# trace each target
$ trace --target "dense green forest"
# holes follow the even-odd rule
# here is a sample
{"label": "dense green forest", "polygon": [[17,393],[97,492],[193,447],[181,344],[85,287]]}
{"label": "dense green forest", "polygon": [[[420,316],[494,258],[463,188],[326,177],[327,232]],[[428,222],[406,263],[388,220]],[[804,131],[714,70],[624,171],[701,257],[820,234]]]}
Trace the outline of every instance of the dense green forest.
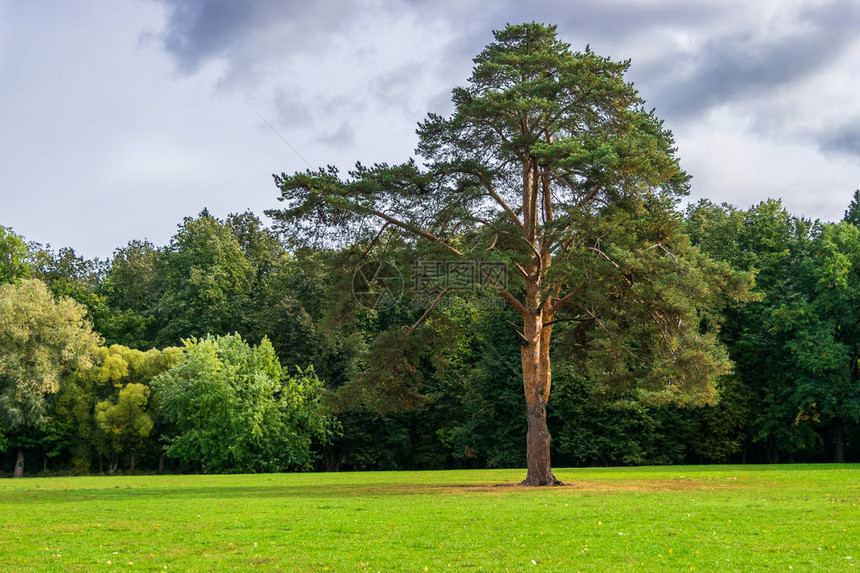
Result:
{"label": "dense green forest", "polygon": [[691,180],[681,169],[672,137],[623,77],[629,64],[569,50],[548,25],[507,26],[478,57],[467,87],[454,89],[451,117],[431,115],[418,127],[420,163],[358,165],[344,178],[333,168],[274,177],[283,208],[268,211],[273,227],[249,211],[218,219],[205,210],[182,221],[167,246],[136,240],[116,249],[109,261],[87,260],[68,248],[53,250],[0,226],[0,471],[11,473],[175,471],[208,472],[519,467],[527,460],[529,485],[555,484],[549,460],[557,466],[858,460],[860,452],[860,192],[855,193],[840,223],[822,223],[791,214],[775,199],[744,209],[702,200],[682,207]]}
{"label": "dense green forest", "polygon": [[[421,469],[522,466],[525,440],[518,336],[512,312],[476,288],[450,293],[421,326],[406,336],[427,305],[415,279],[421,253],[393,237],[350,248],[292,251],[251,212],[217,219],[205,212],[183,221],[168,246],[135,241],[117,250],[110,261],[85,260],[66,247],[55,251],[24,240],[5,228],[0,236],[0,329],[2,349],[2,471],[10,474],[21,446],[29,473],[145,470],[210,471]],[[555,389],[548,416],[556,466],[734,462],[853,461],[860,458],[858,355],[860,347],[860,193],[856,193],[841,223],[818,223],[790,214],[774,199],[743,210],[702,200],[677,215],[694,245],[737,269],[755,272],[757,298],[722,307],[720,337],[735,367],[719,381],[719,400],[713,406],[649,405],[607,392],[565,359],[576,343],[574,323],[557,345]],[[60,323],[76,312],[90,359],[40,365],[44,372],[29,375],[27,390],[42,403],[18,408],[34,418],[14,424],[15,378],[9,354],[17,352],[20,329],[10,308],[19,295],[31,306],[56,305]],[[403,277],[393,282],[396,298],[362,298],[355,279],[369,262],[383,261]],[[51,296],[37,296],[43,283]]]}

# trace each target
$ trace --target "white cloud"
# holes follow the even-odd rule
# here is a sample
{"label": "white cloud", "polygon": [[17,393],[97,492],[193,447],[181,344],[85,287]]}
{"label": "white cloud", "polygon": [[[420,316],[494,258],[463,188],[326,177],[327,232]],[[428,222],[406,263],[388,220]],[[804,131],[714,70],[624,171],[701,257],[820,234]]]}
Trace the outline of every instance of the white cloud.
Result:
{"label": "white cloud", "polygon": [[841,217],[860,178],[860,163],[821,155],[813,142],[789,138],[780,140],[758,133],[750,128],[751,121],[726,110],[711,113],[697,124],[677,134],[682,165],[694,176],[691,199],[707,198],[715,202],[727,202],[743,208],[769,198],[781,198],[791,213],[828,220],[835,220]]}

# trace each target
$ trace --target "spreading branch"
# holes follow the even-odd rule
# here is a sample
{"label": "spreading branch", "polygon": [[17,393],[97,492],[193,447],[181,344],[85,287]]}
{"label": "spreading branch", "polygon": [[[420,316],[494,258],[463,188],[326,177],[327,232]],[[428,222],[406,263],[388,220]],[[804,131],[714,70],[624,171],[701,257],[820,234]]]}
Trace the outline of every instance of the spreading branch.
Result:
{"label": "spreading branch", "polygon": [[406,336],[409,336],[428,319],[431,314],[441,301],[444,296],[449,293],[451,289],[443,289],[428,307],[419,319],[411,327],[404,327]]}
{"label": "spreading branch", "polygon": [[556,312],[566,304],[573,300],[583,292],[587,286],[587,282],[583,281],[569,293],[562,297],[553,299],[551,303],[552,314]]}
{"label": "spreading branch", "polygon": [[499,283],[493,279],[488,279],[487,282],[498,290],[501,296],[516,310],[524,317],[528,314],[528,311],[524,304],[520,301],[504,287]]}
{"label": "spreading branch", "polygon": [[417,234],[435,243],[440,244],[456,255],[463,256],[463,253],[451,245],[443,239],[438,237],[426,230],[407,223],[391,216],[381,211],[372,208],[366,207],[355,206],[357,210],[366,212],[375,215],[388,222],[407,231]]}
{"label": "spreading branch", "polygon": [[492,187],[491,185],[486,185],[485,187],[490,195],[510,216],[516,224],[518,228],[522,229],[524,225],[522,221],[519,218],[516,213]]}

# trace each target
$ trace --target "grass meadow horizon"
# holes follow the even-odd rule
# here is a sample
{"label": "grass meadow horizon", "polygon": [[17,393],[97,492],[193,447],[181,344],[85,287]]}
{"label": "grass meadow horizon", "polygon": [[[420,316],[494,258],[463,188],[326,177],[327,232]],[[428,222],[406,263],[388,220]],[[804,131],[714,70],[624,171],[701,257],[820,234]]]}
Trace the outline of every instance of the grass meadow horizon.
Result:
{"label": "grass meadow horizon", "polygon": [[52,477],[0,480],[0,569],[8,571],[272,571],[772,571],[855,571],[860,554],[856,523],[860,523],[860,464],[800,464],[756,466],[672,466],[558,469],[556,473],[566,486],[539,488],[517,486],[526,473],[524,469],[270,474]]}

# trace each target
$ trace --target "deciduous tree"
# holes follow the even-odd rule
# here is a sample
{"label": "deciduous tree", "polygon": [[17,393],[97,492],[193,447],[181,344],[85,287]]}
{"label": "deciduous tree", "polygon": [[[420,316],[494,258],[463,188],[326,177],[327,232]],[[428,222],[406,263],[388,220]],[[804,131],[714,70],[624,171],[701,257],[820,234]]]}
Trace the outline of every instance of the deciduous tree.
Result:
{"label": "deciduous tree", "polygon": [[110,474],[113,475],[117,468],[118,453],[128,450],[130,454],[130,474],[135,472],[135,454],[137,449],[149,435],[153,428],[153,421],[146,409],[150,392],[148,387],[139,383],[132,383],[124,386],[120,391],[116,402],[108,400],[97,402],[95,410],[96,421],[103,432],[108,436],[113,452],[113,457],[110,467]]}
{"label": "deciduous tree", "polygon": [[23,240],[10,229],[0,226],[0,284],[11,282],[16,279],[32,276],[32,269],[27,261],[28,250],[26,245]]}
{"label": "deciduous tree", "polygon": [[165,420],[165,433],[168,439],[167,455],[180,460],[184,466],[209,472],[244,471],[277,471],[292,467],[301,467],[310,462],[310,443],[315,438],[325,440],[329,425],[318,409],[321,384],[311,369],[290,377],[283,371],[268,340],[264,339],[258,347],[251,347],[237,335],[185,341],[184,360],[153,380],[154,402]]}
{"label": "deciduous tree", "polygon": [[[59,391],[61,377],[74,368],[84,368],[89,365],[92,351],[97,347],[99,339],[85,319],[85,310],[78,304],[67,298],[54,299],[44,283],[35,279],[26,279],[15,285],[0,285],[0,422],[13,434],[16,430],[41,426],[46,422],[47,397]],[[14,475],[19,478],[23,473],[23,447],[19,446]]]}

